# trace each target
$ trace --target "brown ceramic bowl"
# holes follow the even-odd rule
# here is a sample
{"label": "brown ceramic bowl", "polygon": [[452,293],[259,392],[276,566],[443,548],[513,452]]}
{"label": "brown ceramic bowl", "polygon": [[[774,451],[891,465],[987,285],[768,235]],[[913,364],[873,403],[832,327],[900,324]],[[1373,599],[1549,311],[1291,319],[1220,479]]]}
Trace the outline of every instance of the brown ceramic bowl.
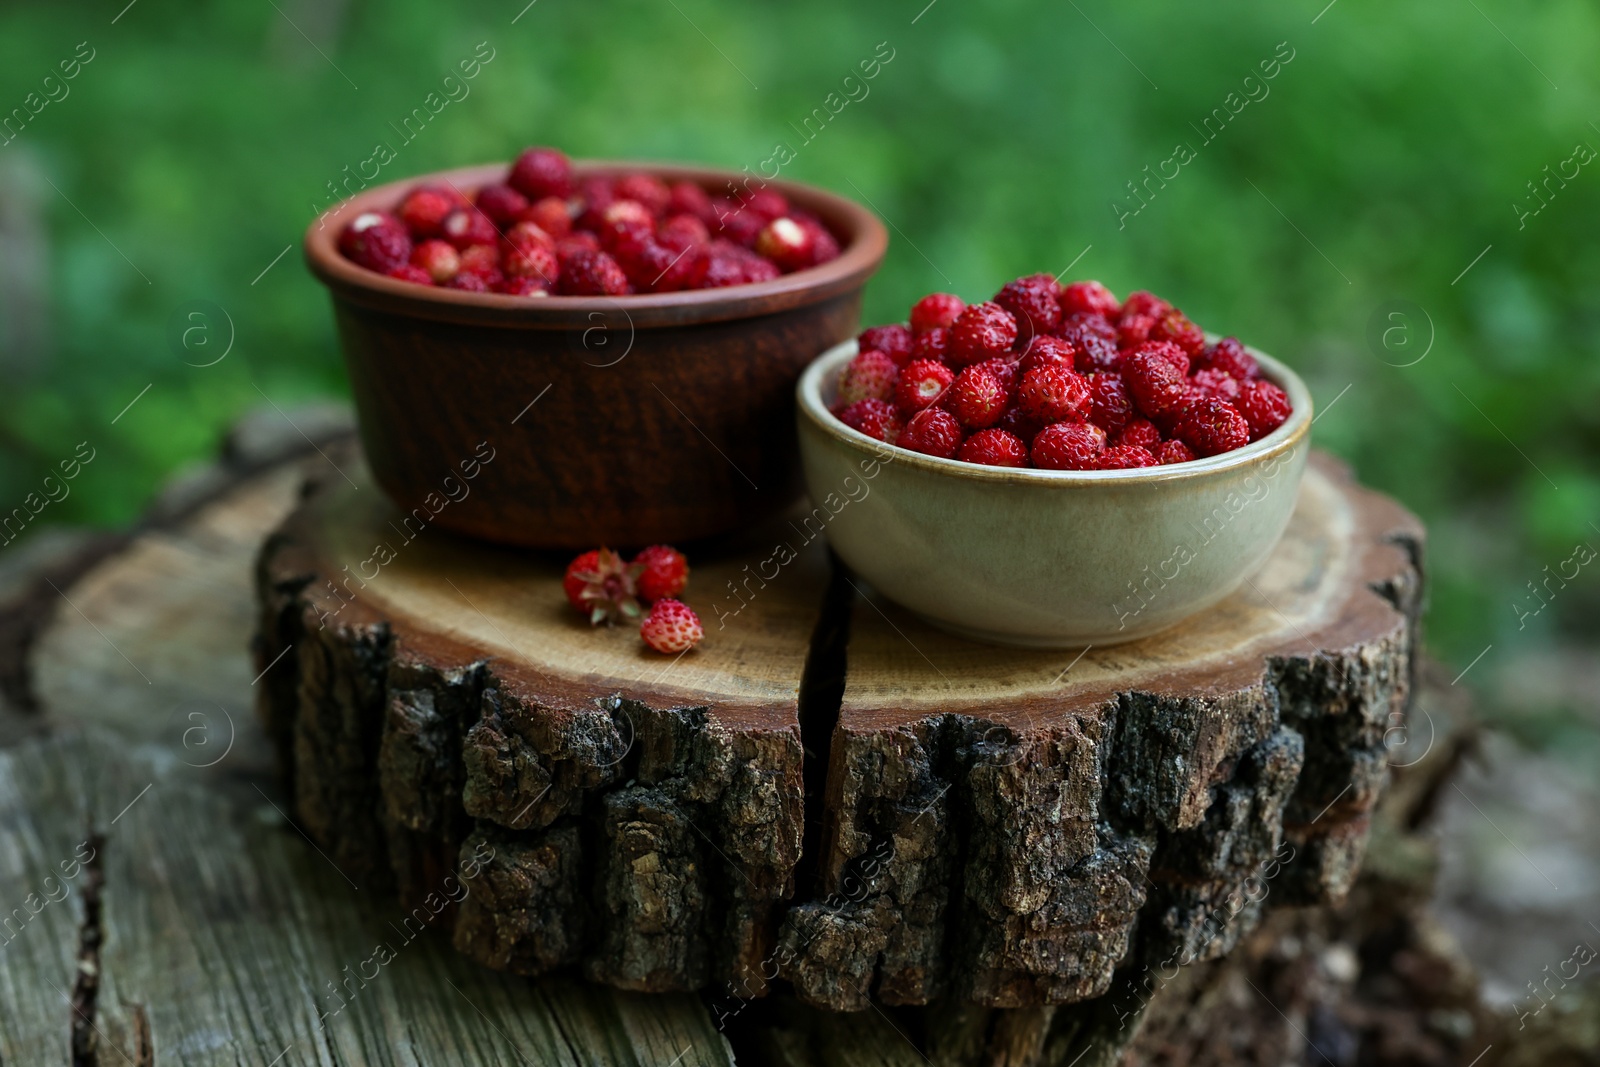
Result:
{"label": "brown ceramic bowl", "polygon": [[[542,548],[619,547],[694,540],[743,527],[785,508],[801,491],[792,393],[801,373],[816,354],[855,334],[862,289],[885,253],[887,234],[876,216],[848,199],[782,180],[768,184],[823,220],[839,239],[843,254],[828,263],[766,282],[718,289],[624,296],[528,298],[427,287],[391,279],[350,262],[337,252],[336,235],[359,212],[395,209],[404,192],[421,180],[448,180],[465,191],[504,177],[506,163],[438,172],[366,190],[331,209],[308,229],[304,245],[310,269],[330,290],[369,465],[383,488],[414,520],[499,542]],[[689,179],[714,192],[746,177],[737,172],[664,164],[579,162],[578,175],[644,170],[670,181]]]}

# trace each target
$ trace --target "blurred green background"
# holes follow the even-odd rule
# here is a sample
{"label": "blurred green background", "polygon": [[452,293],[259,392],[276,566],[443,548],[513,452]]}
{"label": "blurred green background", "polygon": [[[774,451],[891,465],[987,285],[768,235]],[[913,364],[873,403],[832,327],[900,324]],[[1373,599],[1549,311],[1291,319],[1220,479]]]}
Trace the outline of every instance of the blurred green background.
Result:
{"label": "blurred green background", "polygon": [[[299,234],[326,201],[328,183],[386,141],[399,148],[379,180],[509,156],[530,142],[580,154],[757,165],[788,142],[797,155],[783,174],[869,200],[893,224],[890,256],[868,290],[869,322],[896,319],[927,290],[953,290],[970,300],[1019,273],[1063,269],[1124,291],[1150,287],[1210,329],[1234,333],[1298,366],[1318,396],[1317,442],[1421,514],[1430,526],[1433,651],[1459,670],[1492,644],[1469,682],[1534,678],[1526,729],[1559,731],[1585,697],[1584,651],[1600,631],[1600,564],[1535,601],[1528,586],[1556,573],[1581,542],[1600,547],[1600,164],[1553,183],[1537,216],[1529,184],[1565,167],[1579,144],[1600,147],[1600,8],[1577,0],[1296,0],[1282,5],[927,1],[741,5],[723,0],[372,4],[322,0],[177,6],[160,0],[10,4],[0,17],[0,112],[23,107],[62,59],[94,55],[0,152],[0,511],[19,503],[81,440],[97,449],[67,500],[51,505],[37,523],[118,524],[179,464],[205,457],[263,394],[285,406],[345,391],[325,295],[302,267]],[[188,366],[168,338],[174,311],[209,299],[226,309],[238,332],[231,355],[213,367]],[[412,143],[392,128],[483,41],[495,57]],[[894,57],[809,144],[796,128],[874,52]],[[1120,222],[1113,201],[1137,207],[1126,187],[1172,155],[1178,141],[1198,150],[1138,214]],[[1245,83],[1259,63],[1293,53],[1209,144],[1202,121],[1263,83]]]}

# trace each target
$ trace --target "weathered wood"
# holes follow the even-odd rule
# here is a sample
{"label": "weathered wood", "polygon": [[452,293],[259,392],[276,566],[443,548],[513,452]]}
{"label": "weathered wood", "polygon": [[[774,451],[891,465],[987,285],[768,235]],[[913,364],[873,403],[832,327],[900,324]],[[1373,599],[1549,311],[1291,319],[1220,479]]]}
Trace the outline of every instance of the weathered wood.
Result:
{"label": "weathered wood", "polygon": [[[839,1010],[943,1000],[1015,1008],[1082,1002],[1106,993],[1117,965],[1135,956],[1223,955],[1261,919],[1255,903],[1227,908],[1287,841],[1298,856],[1272,902],[1338,901],[1348,892],[1385,773],[1384,734],[1406,711],[1420,597],[1420,528],[1410,516],[1321,458],[1309,471],[1289,533],[1265,568],[1229,600],[1180,628],[1135,644],[1071,655],[980,646],[930,628],[839,575],[848,593],[831,597],[819,542],[770,574],[773,548],[700,552],[688,598],[713,625],[705,645],[675,663],[650,658],[630,631],[591,631],[563,604],[559,560],[504,553],[428,531],[414,537],[377,493],[325,476],[261,557],[261,667],[285,657],[261,710],[292,760],[300,818],[331,856],[367,871],[391,870],[404,886],[419,871],[445,871],[464,838],[507,842],[496,886],[455,918],[456,945],[478,960],[532,974],[579,964],[591,978],[630,989],[722,988],[737,1006],[781,974],[807,1002]],[[769,538],[804,545],[800,526]],[[340,464],[361,485],[358,461]]]}

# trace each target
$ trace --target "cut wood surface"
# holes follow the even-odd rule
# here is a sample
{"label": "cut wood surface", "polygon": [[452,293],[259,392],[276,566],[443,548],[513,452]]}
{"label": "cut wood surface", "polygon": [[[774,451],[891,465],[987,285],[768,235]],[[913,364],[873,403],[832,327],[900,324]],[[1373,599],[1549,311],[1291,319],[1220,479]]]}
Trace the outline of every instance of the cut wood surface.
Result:
{"label": "cut wood surface", "polygon": [[407,903],[485,846],[496,856],[451,924],[457,948],[487,965],[530,975],[571,968],[621,989],[720,991],[732,1013],[781,975],[805,1002],[837,1010],[946,1001],[1012,1009],[1079,1002],[1105,994],[1118,963],[1135,957],[1220,956],[1261,919],[1256,905],[1213,918],[1287,843],[1299,858],[1283,871],[1273,903],[1334,902],[1350,889],[1386,772],[1384,736],[1406,711],[1421,594],[1421,531],[1413,518],[1321,457],[1310,467],[1289,532],[1267,565],[1230,599],[1174,631],[1128,645],[1069,654],[997,649],[949,636],[882,601],[829,560],[802,517],[750,535],[748,549],[699,552],[687,599],[709,624],[705,645],[675,661],[649,655],[630,629],[592,630],[563,604],[560,559],[510,553],[453,539],[389,507],[351,454],[323,473],[293,517],[268,541],[258,570],[260,710],[292,776],[296,818],[336,863],[360,881],[396,884]]}

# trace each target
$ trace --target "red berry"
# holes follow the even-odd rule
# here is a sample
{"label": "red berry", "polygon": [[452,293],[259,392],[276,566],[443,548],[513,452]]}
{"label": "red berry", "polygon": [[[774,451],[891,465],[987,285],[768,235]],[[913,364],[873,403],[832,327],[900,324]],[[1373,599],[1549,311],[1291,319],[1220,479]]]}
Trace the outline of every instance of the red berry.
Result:
{"label": "red berry", "polygon": [[1054,333],[1060,327],[1061,311],[1058,299],[1059,287],[1054,277],[1047,274],[1035,274],[1016,279],[1006,284],[994,298],[995,303],[1011,313],[1017,324],[1019,340],[1025,343],[1036,334]]}
{"label": "red berry", "polygon": [[773,261],[783,272],[792,272],[812,265],[815,248],[815,234],[787,216],[781,216],[768,223],[759,233],[755,242],[755,251]]}
{"label": "red berry", "polygon": [[1009,312],[991,301],[966,307],[960,314],[951,328],[950,345],[947,360],[954,366],[964,366],[1008,353],[1018,337],[1017,321]]}
{"label": "red berry", "polygon": [[1151,352],[1161,356],[1176,367],[1181,375],[1187,376],[1190,370],[1191,362],[1189,355],[1179,346],[1171,342],[1163,341],[1150,341],[1138,346],[1138,351]]}
{"label": "red berry", "polygon": [[1009,398],[1002,382],[987,367],[969,366],[957,374],[942,403],[965,427],[973,429],[988,427],[997,421],[1004,412]]}
{"label": "red berry", "polygon": [[667,208],[667,213],[690,215],[708,225],[714,220],[715,214],[711,198],[700,185],[687,181],[680,181],[672,185]]}
{"label": "red berry", "polygon": [[1138,445],[1154,452],[1162,443],[1161,433],[1149,420],[1137,417],[1130,420],[1116,437],[1114,444],[1119,446],[1128,445]]}
{"label": "red berry", "polygon": [[501,270],[502,265],[499,247],[495,244],[476,244],[463,249],[459,254],[459,273],[471,273],[486,277]]}
{"label": "red berry", "polygon": [[592,175],[582,179],[578,186],[578,200],[574,228],[593,230],[598,229],[604,212],[617,198],[614,189],[614,181],[610,178],[598,175]]}
{"label": "red berry", "polygon": [[445,217],[453,210],[462,205],[460,195],[454,190],[447,187],[424,185],[415,188],[404,198],[397,214],[415,238],[437,237]]}
{"label": "red berry", "polygon": [[493,243],[499,239],[499,231],[489,218],[473,206],[453,210],[444,220],[441,227],[441,235],[458,249],[465,249],[472,245]]}
{"label": "red berry", "polygon": [[1019,360],[1013,356],[1004,356],[987,359],[971,366],[986,370],[998,380],[1005,391],[1008,405],[1015,395],[1017,384]]}
{"label": "red berry", "polygon": [[720,200],[716,202],[716,218],[709,225],[713,232],[744,247],[751,247],[770,219],[740,206],[731,201]]}
{"label": "red berry", "polygon": [[781,274],[774,264],[745,249],[734,246],[730,248],[716,248],[709,251],[702,287],[709,288],[748,284],[775,279]]}
{"label": "red berry", "polygon": [[1269,434],[1284,422],[1292,412],[1292,405],[1285,391],[1272,382],[1258,379],[1240,386],[1236,407],[1245,419],[1250,429],[1250,440],[1257,440]]}
{"label": "red berry", "polygon": [[954,415],[942,408],[932,407],[918,412],[909,419],[896,442],[900,446],[913,451],[942,458],[950,458],[955,455],[964,438],[961,427]]}
{"label": "red berry", "polygon": [[840,378],[837,394],[838,402],[848,405],[864,399],[890,400],[894,396],[896,377],[898,370],[893,360],[882,352],[870,349],[861,352],[848,364]]}
{"label": "red berry", "polygon": [[502,229],[509,226],[519,218],[530,206],[528,199],[524,195],[507,185],[497,184],[488,184],[479,189],[476,196],[476,206],[493,222]]}
{"label": "red berry", "polygon": [[846,425],[875,439],[894,444],[903,431],[899,417],[893,406],[885,400],[870,398],[857,401],[844,408],[838,416]]}
{"label": "red berry", "polygon": [[1162,465],[1167,465],[1191,461],[1196,458],[1193,452],[1183,442],[1176,440],[1169,440],[1161,443],[1156,454],[1158,462]]}
{"label": "red berry", "polygon": [[1124,348],[1136,348],[1149,341],[1157,322],[1153,315],[1145,314],[1129,314],[1125,312],[1119,320],[1117,326],[1117,334],[1118,344]]}
{"label": "red berry", "polygon": [[1155,340],[1168,341],[1177,345],[1190,355],[1197,355],[1205,349],[1206,343],[1203,331],[1191,321],[1180,310],[1174,309],[1158,319],[1156,326],[1150,336]]}
{"label": "red berry", "polygon": [[1115,372],[1098,372],[1088,376],[1090,403],[1089,420],[1112,435],[1122,430],[1133,416],[1133,403],[1122,377]]}
{"label": "red berry", "polygon": [[533,203],[522,215],[521,219],[536,225],[554,240],[558,240],[572,231],[572,220],[567,203],[564,199],[556,197],[545,197]]}
{"label": "red berry", "polygon": [[606,548],[582,553],[568,564],[563,581],[563,588],[569,602],[593,624],[637,617],[640,612],[637,596],[637,577],[639,570],[624,561],[620,555]]}
{"label": "red berry", "polygon": [[952,294],[934,293],[921,298],[911,309],[909,315],[910,328],[914,334],[921,335],[935,328],[949,328],[967,305],[960,298]]}
{"label": "red berry", "polygon": [[900,371],[894,394],[897,407],[902,413],[909,415],[936,404],[954,380],[955,374],[951,369],[938,361],[926,359],[914,359]]}
{"label": "red berry", "polygon": [[550,295],[550,282],[539,276],[522,276],[512,275],[506,277],[494,287],[494,291],[507,295],[533,297],[542,297]]}
{"label": "red berry", "polygon": [[704,222],[694,215],[686,214],[674,214],[665,219],[657,229],[657,238],[677,252],[688,246],[708,243],[710,239],[710,234]]}
{"label": "red berry", "polygon": [[1031,441],[1045,425],[1029,415],[1019,406],[1014,405],[1005,412],[992,428],[1007,431],[1024,442]]}
{"label": "red berry", "polygon": [[1113,318],[1120,313],[1120,305],[1113,293],[1100,282],[1090,280],[1074,282],[1061,287],[1059,299],[1064,314],[1087,313]]}
{"label": "red berry", "polygon": [[1095,468],[1105,444],[1106,436],[1104,430],[1087,422],[1057,422],[1044,428],[1034,438],[1030,453],[1034,465],[1043,469],[1066,470],[1087,470]]}
{"label": "red berry", "polygon": [[1075,419],[1087,413],[1090,397],[1089,385],[1085,379],[1072,370],[1060,365],[1048,366],[1036,366],[1025,373],[1018,388],[1018,405],[1033,418],[1041,422],[1052,423]]}
{"label": "red berry", "polygon": [[1075,350],[1076,369],[1083,373],[1099,370],[1112,370],[1116,368],[1120,359],[1115,328],[1098,316],[1086,314],[1075,314],[1067,317],[1062,326],[1060,335],[1061,339],[1072,345]]}
{"label": "red berry", "polygon": [[660,653],[671,655],[681,654],[696,646],[704,638],[704,629],[697,615],[686,605],[675,599],[668,598],[656,601],[641,624],[640,631],[641,637],[650,648]]}
{"label": "red berry", "polygon": [[1241,384],[1259,377],[1260,371],[1257,362],[1236,338],[1226,337],[1204,352],[1203,360],[1206,365],[1226,372]]}
{"label": "red berry", "polygon": [[958,451],[956,458],[966,462],[984,465],[1010,467],[1025,467],[1028,461],[1028,450],[1023,441],[1013,434],[998,428],[978,430],[963,443]]}
{"label": "red berry", "polygon": [[434,280],[428,271],[411,264],[404,264],[386,272],[386,276],[397,280],[426,285],[434,285]]}
{"label": "red berry", "polygon": [[1188,393],[1188,381],[1171,360],[1160,352],[1140,349],[1123,360],[1121,365],[1123,378],[1138,408],[1147,416],[1156,417],[1172,414]]}
{"label": "red berry", "polygon": [[791,209],[790,204],[784,196],[775,190],[763,188],[752,193],[744,205],[747,210],[766,220],[770,220],[790,213]]}
{"label": "red berry", "polygon": [[683,554],[670,546],[654,545],[644,549],[633,559],[633,566],[639,568],[637,580],[638,595],[647,601],[678,596],[686,586],[689,575],[688,563]]}
{"label": "red berry", "polygon": [[1107,448],[1100,454],[1098,468],[1104,470],[1140,468],[1158,466],[1158,460],[1148,449],[1137,445],[1123,445]]}
{"label": "red berry", "polygon": [[460,270],[460,256],[454,246],[445,241],[437,239],[423,240],[413,249],[410,264],[427,272],[433,282],[442,283],[454,276]]}
{"label": "red berry", "polygon": [[506,242],[515,247],[538,245],[554,251],[557,242],[549,233],[532,221],[522,220],[513,224],[505,233]]}
{"label": "red berry", "polygon": [[858,337],[859,347],[863,349],[875,349],[885,353],[899,366],[904,366],[912,357],[914,338],[910,329],[903,325],[891,324],[864,329]]}
{"label": "red berry", "polygon": [[519,155],[512,167],[506,183],[532,201],[546,197],[569,197],[573,190],[573,175],[570,161],[566,155],[554,148],[529,148]]}
{"label": "red berry", "polygon": [[948,363],[950,339],[950,329],[942,327],[935,327],[917,336],[912,349],[911,360],[923,360]]}
{"label": "red berry", "polygon": [[811,247],[810,259],[804,266],[817,266],[837,258],[842,253],[837,240],[833,235],[820,221],[806,217],[798,220],[809,236]]}
{"label": "red berry", "polygon": [[629,285],[627,277],[615,260],[604,252],[576,248],[561,264],[556,290],[563,295],[620,295],[628,292]]}
{"label": "red berry", "polygon": [[654,238],[655,228],[654,218],[643,205],[635,200],[615,200],[601,212],[597,230],[603,248],[611,255],[619,258],[637,254],[646,242]]}
{"label": "red berry", "polygon": [[1037,335],[1029,343],[1025,354],[1021,362],[1021,369],[1025,372],[1039,366],[1055,365],[1071,370],[1075,367],[1076,350],[1072,344],[1050,335]]}
{"label": "red berry", "polygon": [[412,241],[406,226],[396,217],[384,212],[364,212],[351,221],[339,236],[338,244],[341,254],[364,268],[384,273],[408,264],[412,250]]}
{"label": "red berry", "polygon": [[1172,305],[1163,299],[1147,291],[1132,292],[1121,307],[1121,317],[1127,317],[1131,315],[1148,315],[1158,319],[1172,309]]}
{"label": "red berry", "polygon": [[1210,456],[1233,450],[1247,444],[1250,438],[1250,427],[1242,414],[1229,403],[1210,397],[1203,397],[1186,406],[1176,420],[1176,435],[1199,456]]}
{"label": "red berry", "polygon": [[1194,372],[1191,378],[1192,385],[1205,395],[1212,396],[1230,402],[1236,401],[1240,391],[1239,385],[1228,373],[1215,367],[1204,367]]}
{"label": "red berry", "polygon": [[466,271],[462,271],[444,283],[445,287],[468,292],[489,292],[500,279],[498,270],[492,275]]}
{"label": "red berry", "polygon": [[665,213],[671,200],[671,191],[667,184],[655,176],[643,173],[631,173],[617,180],[614,189],[617,197],[638,202],[648,209],[653,217],[658,217]]}
{"label": "red berry", "polygon": [[557,258],[563,262],[578,250],[600,251],[600,243],[595,234],[585,231],[575,231],[564,238],[558,239],[556,243]]}
{"label": "red berry", "polygon": [[548,287],[556,283],[560,272],[557,256],[551,248],[535,244],[514,245],[503,255],[503,268],[507,274],[516,277],[530,277],[539,279]]}

